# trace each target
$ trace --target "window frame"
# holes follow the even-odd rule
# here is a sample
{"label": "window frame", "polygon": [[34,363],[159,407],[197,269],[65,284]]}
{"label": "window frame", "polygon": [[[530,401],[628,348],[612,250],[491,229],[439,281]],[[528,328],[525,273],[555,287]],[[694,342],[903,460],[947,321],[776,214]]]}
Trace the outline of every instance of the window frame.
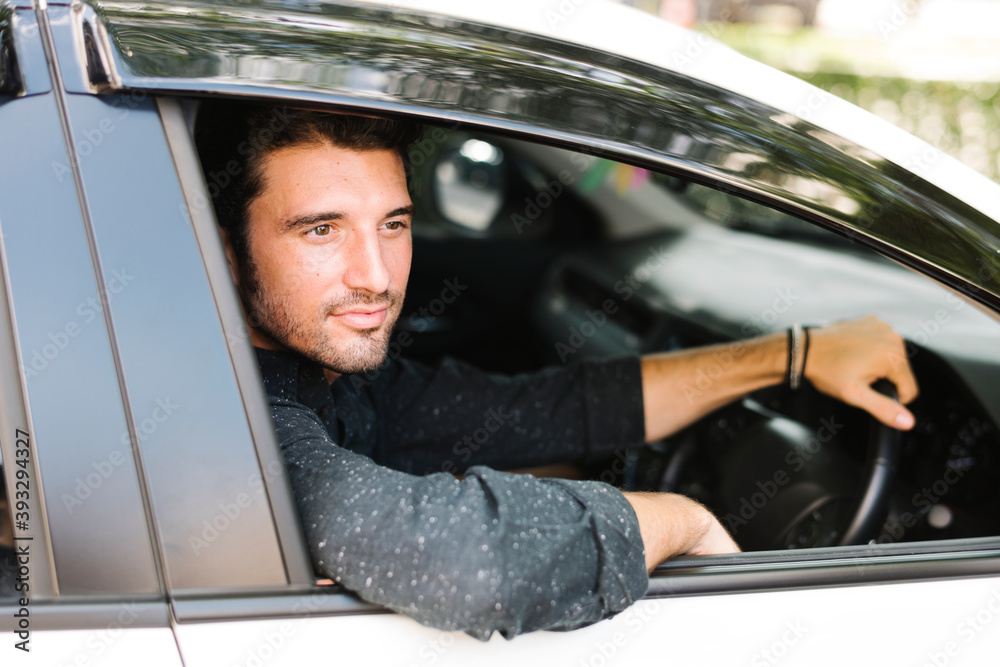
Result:
{"label": "window frame", "polygon": [[[994,537],[808,549],[808,553],[801,551],[752,552],[727,556],[679,557],[659,566],[651,575],[647,598],[803,589],[995,576],[1000,572],[1000,536]],[[303,600],[324,599],[309,612],[324,616],[388,611],[356,600],[351,594],[322,586],[307,586],[247,600],[247,606],[241,609],[226,597],[210,596],[186,597],[175,605],[182,621],[207,620],[211,618],[253,618],[274,614],[282,617],[302,614]],[[226,307],[227,331],[238,332],[244,326],[210,207],[198,207],[191,211],[220,308]],[[157,98],[189,203],[207,201],[207,190],[190,140],[190,120],[182,111],[183,102],[170,96]],[[238,349],[233,353],[242,393],[267,408],[254,359]],[[640,167],[646,164],[633,156],[604,149],[600,156]],[[496,128],[468,119],[461,128],[483,135],[496,134]],[[552,144],[530,132],[504,131],[504,136],[545,144]],[[290,103],[286,96],[275,98],[256,96],[252,99],[280,104]],[[258,428],[273,433],[269,420],[258,419]],[[786,202],[760,202],[769,205],[787,209]],[[426,112],[412,115],[413,120],[426,121]],[[714,185],[731,192],[726,183],[717,181]],[[351,108],[379,114],[380,109]],[[333,102],[328,108],[341,109],[343,105]],[[287,485],[287,477],[274,482]],[[576,137],[577,146],[586,139]],[[248,415],[254,406],[248,401]]]}

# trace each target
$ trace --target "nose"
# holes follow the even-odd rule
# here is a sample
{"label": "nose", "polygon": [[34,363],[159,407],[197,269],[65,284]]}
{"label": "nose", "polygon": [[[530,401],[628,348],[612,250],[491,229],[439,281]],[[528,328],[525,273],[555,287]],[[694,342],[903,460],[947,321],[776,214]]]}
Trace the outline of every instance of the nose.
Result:
{"label": "nose", "polygon": [[350,289],[363,291],[373,294],[381,294],[389,288],[391,281],[391,273],[385,261],[383,245],[379,236],[377,230],[363,230],[355,229],[351,235],[351,241],[345,257],[347,266],[343,279],[345,286]]}

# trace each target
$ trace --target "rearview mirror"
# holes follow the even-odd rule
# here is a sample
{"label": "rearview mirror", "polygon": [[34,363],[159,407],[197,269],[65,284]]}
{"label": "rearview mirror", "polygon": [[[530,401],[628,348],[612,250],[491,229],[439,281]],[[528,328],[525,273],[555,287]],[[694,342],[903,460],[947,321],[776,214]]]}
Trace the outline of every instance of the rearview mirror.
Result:
{"label": "rearview mirror", "polygon": [[436,207],[443,218],[452,223],[473,231],[485,231],[493,224],[505,201],[506,189],[503,152],[496,146],[486,141],[470,138],[457,147],[444,152],[435,165],[433,176],[433,190]]}

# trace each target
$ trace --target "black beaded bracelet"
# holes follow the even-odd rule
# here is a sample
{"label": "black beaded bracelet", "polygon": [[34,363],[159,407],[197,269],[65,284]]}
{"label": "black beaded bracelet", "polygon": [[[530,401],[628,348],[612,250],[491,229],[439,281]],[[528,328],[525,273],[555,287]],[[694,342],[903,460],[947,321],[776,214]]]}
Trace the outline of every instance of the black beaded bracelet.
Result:
{"label": "black beaded bracelet", "polygon": [[793,361],[793,333],[792,328],[787,328],[787,352],[786,369],[784,377],[784,384],[790,385],[791,372]]}
{"label": "black beaded bracelet", "polygon": [[801,384],[804,372],[806,355],[808,354],[808,335],[800,324],[796,323],[788,330],[788,360],[786,374],[786,380],[791,390],[797,390]]}
{"label": "black beaded bracelet", "polygon": [[804,340],[802,360],[801,375],[802,379],[805,380],[805,371],[808,355],[810,343],[810,336],[809,331],[811,327],[803,326],[803,332]]}

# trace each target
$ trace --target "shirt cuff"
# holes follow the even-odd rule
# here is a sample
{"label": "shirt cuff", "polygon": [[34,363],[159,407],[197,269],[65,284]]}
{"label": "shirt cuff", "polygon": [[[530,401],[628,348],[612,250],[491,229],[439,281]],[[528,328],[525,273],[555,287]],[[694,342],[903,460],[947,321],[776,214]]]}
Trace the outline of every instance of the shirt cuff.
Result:
{"label": "shirt cuff", "polygon": [[603,482],[559,480],[574,497],[586,507],[590,513],[598,554],[598,575],[596,592],[603,608],[602,617],[612,616],[622,611],[644,596],[648,587],[648,574],[645,563],[645,552],[637,517],[633,508],[620,490]]}
{"label": "shirt cuff", "polygon": [[645,428],[640,358],[635,356],[630,356],[598,361],[583,361],[582,375],[585,398],[584,407],[588,432],[587,462],[611,457],[616,450],[641,446],[645,441]]}

